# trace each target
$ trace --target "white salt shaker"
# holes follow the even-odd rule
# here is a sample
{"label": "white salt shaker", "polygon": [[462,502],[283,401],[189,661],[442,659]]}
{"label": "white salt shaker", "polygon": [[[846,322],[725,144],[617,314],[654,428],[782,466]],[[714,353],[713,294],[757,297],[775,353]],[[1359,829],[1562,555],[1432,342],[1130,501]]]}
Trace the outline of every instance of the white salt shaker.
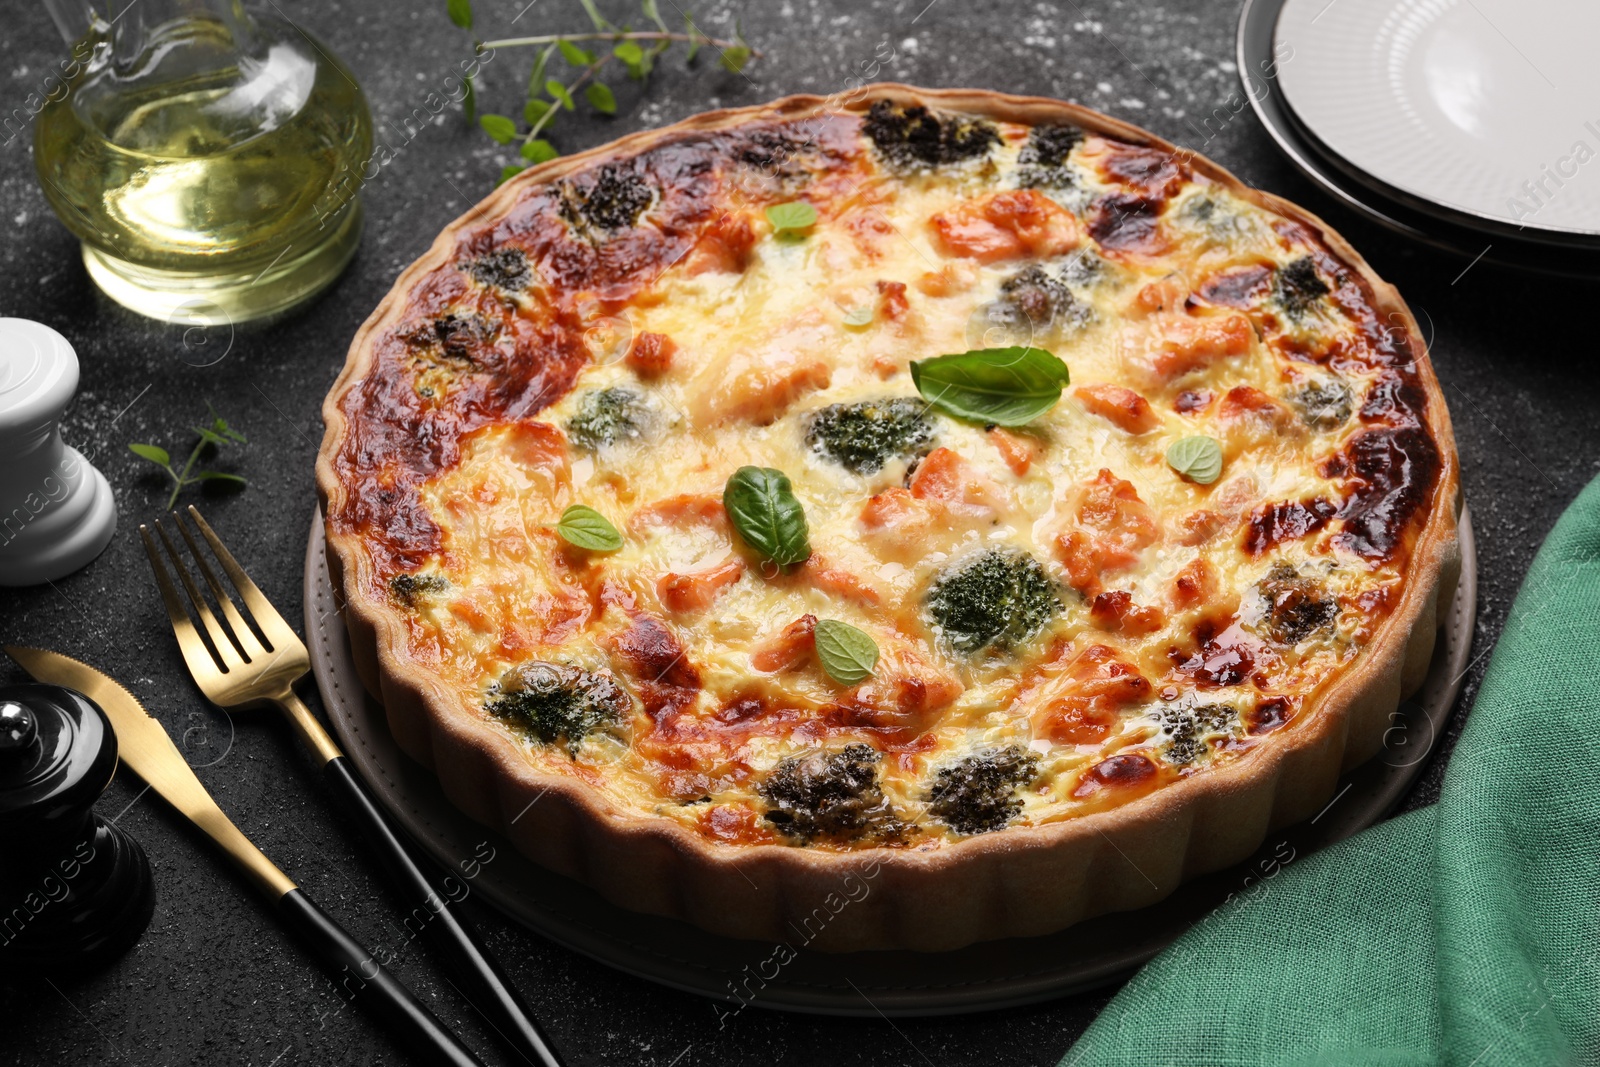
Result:
{"label": "white salt shaker", "polygon": [[79,365],[70,343],[54,329],[19,318],[0,318],[0,586],[37,585],[69,574],[90,562],[106,547],[116,528],[116,511],[112,492],[104,476],[61,439],[59,420],[78,385]]}

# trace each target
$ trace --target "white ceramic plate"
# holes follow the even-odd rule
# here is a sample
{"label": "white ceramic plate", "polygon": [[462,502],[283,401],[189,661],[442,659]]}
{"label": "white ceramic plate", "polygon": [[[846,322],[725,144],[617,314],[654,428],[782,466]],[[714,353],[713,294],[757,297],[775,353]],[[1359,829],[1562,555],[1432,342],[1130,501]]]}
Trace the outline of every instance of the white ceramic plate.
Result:
{"label": "white ceramic plate", "polygon": [[1277,23],[1278,77],[1296,117],[1329,149],[1377,179],[1413,196],[1493,222],[1557,233],[1600,235],[1600,63],[1593,54],[1600,41],[1600,4],[1590,0],[1285,0]]}

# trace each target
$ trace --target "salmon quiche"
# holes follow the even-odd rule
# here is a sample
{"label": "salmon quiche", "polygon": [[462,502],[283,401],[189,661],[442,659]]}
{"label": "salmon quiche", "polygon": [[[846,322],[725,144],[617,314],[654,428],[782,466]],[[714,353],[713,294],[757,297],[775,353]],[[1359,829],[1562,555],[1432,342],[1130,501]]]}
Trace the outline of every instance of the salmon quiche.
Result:
{"label": "salmon quiche", "polygon": [[1240,861],[1276,826],[1315,814],[1343,770],[1375,754],[1400,699],[1420,684],[1457,574],[1458,469],[1447,410],[1413,318],[1395,291],[1318,219],[1139,129],[1054,100],[881,84],[841,98],[791,97],[763,107],[715,112],[526,170],[448,227],[362,326],[327,403],[318,472],[329,554],[361,672],[404,750],[435,769],[449,798],[540,862],[625,905],[728,934],[830,948],[949,948],[988,938],[1035,934],[1160,900],[1187,877]]}

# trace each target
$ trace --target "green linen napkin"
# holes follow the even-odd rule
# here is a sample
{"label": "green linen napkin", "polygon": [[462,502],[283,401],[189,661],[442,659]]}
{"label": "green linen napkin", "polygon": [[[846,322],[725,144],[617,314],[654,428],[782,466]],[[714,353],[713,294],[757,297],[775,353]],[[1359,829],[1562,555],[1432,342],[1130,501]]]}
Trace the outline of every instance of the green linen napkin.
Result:
{"label": "green linen napkin", "polygon": [[1131,980],[1061,1062],[1063,1067],[1116,1064],[1159,1065],[1549,1065],[1600,1062],[1600,486],[1598,479],[1570,506],[1539,553],[1516,603],[1451,762],[1438,804],[1387,821],[1258,882],[1199,923]]}

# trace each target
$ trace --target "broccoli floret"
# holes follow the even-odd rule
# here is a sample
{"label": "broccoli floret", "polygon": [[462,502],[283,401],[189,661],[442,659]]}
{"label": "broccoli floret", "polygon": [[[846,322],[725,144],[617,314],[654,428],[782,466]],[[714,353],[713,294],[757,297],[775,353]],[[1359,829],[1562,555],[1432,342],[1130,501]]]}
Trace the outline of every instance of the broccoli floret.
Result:
{"label": "broccoli floret", "polygon": [[932,442],[935,428],[923,401],[902,397],[827,405],[812,413],[807,420],[805,439],[811,449],[856,474],[868,475],[878,472],[890,458],[915,456]]}
{"label": "broccoli floret", "polygon": [[463,264],[462,268],[481,284],[499,289],[508,293],[518,293],[527,289],[532,279],[532,275],[526,255],[522,250],[514,248],[503,248]]}
{"label": "broccoli floret", "polygon": [[1273,640],[1288,647],[1297,644],[1314,634],[1331,628],[1339,612],[1338,599],[1328,595],[1319,582],[1302,576],[1290,563],[1276,562],[1256,587],[1267,605],[1266,626]]}
{"label": "broccoli floret", "polygon": [[425,351],[434,350],[441,352],[448,359],[459,362],[476,363],[481,350],[492,346],[499,332],[499,324],[475,312],[450,312],[434,319],[410,326],[402,332],[403,339],[414,348]]}
{"label": "broccoli floret", "polygon": [[819,751],[782,760],[759,787],[760,794],[772,807],[764,814],[767,821],[782,833],[804,841],[816,837],[852,838],[871,832],[880,836],[892,836],[900,831],[900,823],[883,794],[877,778],[879,754],[867,744],[856,742],[832,752]]}
{"label": "broccoli floret", "polygon": [[1070,153],[1084,138],[1083,130],[1072,126],[1035,126],[1030,132],[1029,138],[1018,156],[1017,183],[1021,188],[1067,188],[1078,185],[1076,175],[1067,164]]}
{"label": "broccoli floret", "polygon": [[650,184],[637,174],[626,172],[613,164],[601,168],[592,183],[585,190],[570,182],[563,185],[561,191],[561,210],[564,218],[576,228],[609,233],[635,226],[639,216],[654,200],[654,191]]}
{"label": "broccoli floret", "polygon": [[1274,282],[1274,292],[1278,302],[1291,319],[1300,319],[1317,304],[1320,299],[1331,290],[1316,272],[1315,266],[1309,257],[1303,257],[1285,265],[1278,270]]}
{"label": "broccoli floret", "polygon": [[920,105],[899,105],[881,99],[873,104],[861,129],[887,161],[900,166],[934,166],[985,155],[1001,141],[994,125],[984,120],[966,116],[937,114]]}
{"label": "broccoli floret", "polygon": [[1162,752],[1170,762],[1181,765],[1192,762],[1207,750],[1207,735],[1234,732],[1239,720],[1236,710],[1230,704],[1207,703],[1198,705],[1172,704],[1162,706],[1156,714],[1164,732],[1169,739]]}
{"label": "broccoli floret", "polygon": [[1090,314],[1089,308],[1077,301],[1065,283],[1047,273],[1041,267],[1031,266],[1001,283],[1001,291],[1005,301],[1038,328],[1079,326],[1086,322]]}
{"label": "broccoli floret", "polygon": [[961,834],[977,834],[1003,829],[1021,809],[1023,800],[1015,795],[1018,788],[1031,782],[1037,774],[1038,756],[1016,745],[1007,745],[972,754],[939,770],[929,794],[929,810],[932,815]]}
{"label": "broccoli floret", "polygon": [[970,656],[990,647],[1004,649],[1023,642],[1041,630],[1063,607],[1057,584],[1033,556],[1018,550],[989,549],[945,569],[932,584],[925,603],[925,617],[943,644],[953,653]]}
{"label": "broccoli floret", "polygon": [[569,439],[580,448],[593,453],[621,441],[638,439],[646,433],[650,421],[643,397],[632,390],[618,385],[586,392],[578,399],[576,411],[565,426]]}
{"label": "broccoli floret", "polygon": [[411,607],[416,607],[419,602],[449,589],[450,582],[442,575],[402,573],[394,576],[388,584],[391,596],[399,602]]}
{"label": "broccoli floret", "polygon": [[573,748],[586,736],[600,729],[620,724],[631,707],[631,701],[622,688],[610,677],[569,666],[545,662],[533,662],[508,671],[493,688],[484,708],[495,716],[524,730],[545,744],[563,741]]}
{"label": "broccoli floret", "polygon": [[1327,378],[1309,384],[1294,394],[1292,399],[1307,423],[1315,429],[1326,431],[1336,429],[1348,421],[1353,409],[1352,395],[1348,385],[1336,378]]}

